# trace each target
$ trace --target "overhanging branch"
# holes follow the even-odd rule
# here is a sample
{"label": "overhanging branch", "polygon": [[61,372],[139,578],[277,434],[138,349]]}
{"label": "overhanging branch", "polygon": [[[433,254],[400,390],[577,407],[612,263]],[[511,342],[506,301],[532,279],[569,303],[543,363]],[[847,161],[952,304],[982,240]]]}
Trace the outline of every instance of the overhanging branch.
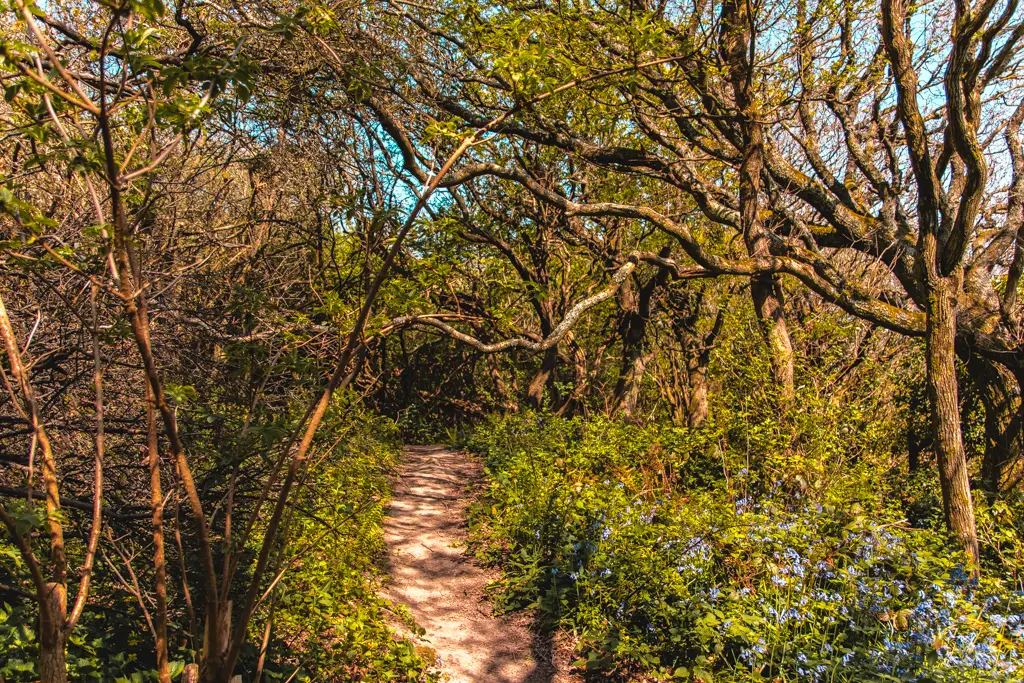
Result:
{"label": "overhanging branch", "polygon": [[640,260],[636,254],[631,254],[626,262],[615,273],[610,284],[599,292],[578,302],[555,328],[549,336],[538,342],[519,337],[488,344],[462,332],[433,316],[403,316],[393,319],[385,328],[386,332],[409,327],[431,327],[486,354],[498,353],[520,348],[532,353],[540,353],[548,350],[559,344],[578,322],[584,313],[598,304],[612,297],[638,264]]}

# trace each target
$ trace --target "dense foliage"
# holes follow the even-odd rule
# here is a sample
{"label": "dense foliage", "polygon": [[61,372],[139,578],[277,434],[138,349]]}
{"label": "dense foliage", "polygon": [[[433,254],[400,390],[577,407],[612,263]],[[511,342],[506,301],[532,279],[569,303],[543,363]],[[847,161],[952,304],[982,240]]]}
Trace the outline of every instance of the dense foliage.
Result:
{"label": "dense foliage", "polygon": [[[397,433],[391,421],[365,416],[344,426],[333,419],[324,430],[325,448],[314,479],[296,504],[301,513],[293,518],[292,544],[275,569],[276,591],[267,606],[276,626],[270,640],[260,629],[252,631],[252,646],[242,655],[242,668],[251,675],[259,668],[265,681],[306,680],[320,676],[333,680],[384,681],[433,681],[433,655],[421,656],[414,644],[397,635],[394,627],[407,618],[379,594],[384,577],[383,516],[398,451]],[[157,680],[151,636],[144,629],[151,618],[132,591],[133,572],[145,573],[147,568],[130,564],[142,549],[118,547],[112,539],[111,545],[118,550],[110,560],[109,570],[98,575],[93,610],[68,645],[68,670],[71,680],[139,682]],[[0,606],[0,677],[11,683],[39,680],[35,617],[29,605]],[[187,616],[182,614],[172,635],[171,674],[176,680],[196,655]],[[10,545],[3,544],[0,571],[6,576],[18,576],[18,555]]]}
{"label": "dense foliage", "polygon": [[[765,487],[772,466],[756,458],[748,469],[742,416],[695,432],[667,427],[634,427],[602,419],[570,420],[528,414],[491,421],[475,431],[470,444],[485,456],[492,484],[474,515],[478,553],[503,567],[503,577],[495,586],[495,598],[503,607],[536,609],[549,626],[569,629],[579,637],[582,667],[600,674],[650,672],[685,680],[780,680],[847,681],[883,680],[1012,681],[1024,676],[1024,595],[1021,591],[1021,538],[989,539],[993,567],[978,581],[968,579],[965,556],[952,552],[944,530],[907,522],[905,480],[878,475],[874,468],[848,472],[842,485],[809,490],[802,495],[786,493],[781,479]],[[984,516],[1011,515],[1006,507],[985,510]]]}
{"label": "dense foliage", "polygon": [[399,440],[471,438],[490,464],[491,489],[475,515],[478,550],[506,572],[494,595],[503,606],[538,608],[543,623],[578,635],[584,669],[603,675],[839,680],[1021,678],[1024,313],[1024,8],[1018,0],[781,0],[767,4],[734,0],[438,0],[0,0],[0,675],[9,680],[234,680],[432,680],[431,655],[393,634],[417,631],[401,608],[381,598],[382,519]]}

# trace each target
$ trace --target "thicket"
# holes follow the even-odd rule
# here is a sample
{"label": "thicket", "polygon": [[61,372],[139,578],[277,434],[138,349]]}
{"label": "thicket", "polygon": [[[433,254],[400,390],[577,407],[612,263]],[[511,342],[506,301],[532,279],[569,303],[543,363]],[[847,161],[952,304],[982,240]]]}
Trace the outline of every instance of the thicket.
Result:
{"label": "thicket", "polygon": [[775,681],[1015,681],[1024,676],[1024,503],[1018,495],[978,504],[984,567],[980,580],[969,576],[970,562],[945,531],[934,471],[906,472],[906,434],[916,428],[899,407],[918,378],[912,371],[919,357],[861,368],[860,382],[837,389],[837,381],[852,361],[848,355],[813,354],[814,340],[827,333],[837,343],[845,332],[825,316],[796,337],[809,362],[798,365],[797,403],[778,419],[766,362],[740,333],[723,341],[711,365],[716,387],[709,422],[698,428],[674,427],[658,420],[641,426],[599,416],[572,418],[530,413],[494,417],[474,429],[466,444],[485,459],[490,484],[473,513],[474,548],[481,558],[503,569],[492,595],[502,609],[535,611],[543,628],[568,630],[581,658],[575,663],[598,680],[636,675],[683,680]]}
{"label": "thicket", "polygon": [[[329,419],[322,433],[324,441],[315,476],[295,503],[289,547],[275,566],[273,596],[265,602],[274,631],[252,628],[249,645],[242,653],[240,667],[251,680],[278,681],[315,679],[365,681],[435,681],[433,655],[420,656],[415,644],[395,633],[405,623],[414,634],[417,629],[400,607],[392,604],[380,595],[386,573],[382,523],[399,449],[398,433],[392,421],[364,414],[356,420]],[[68,675],[71,680],[135,683],[159,680],[151,631],[153,604],[144,584],[152,580],[151,571],[142,561],[147,548],[115,528],[96,574],[90,609],[68,644]],[[11,683],[39,681],[37,616],[31,602],[3,601],[0,613],[0,678]],[[169,598],[177,606],[170,619],[170,675],[177,681],[186,665],[195,660],[197,630],[191,604],[176,590]],[[0,543],[0,582],[9,587],[23,571],[17,550],[5,540]],[[179,569],[192,559],[171,549],[171,586],[186,586]],[[249,553],[259,549],[259,532],[251,539]],[[73,561],[81,560],[81,547],[71,547]],[[183,400],[182,413],[199,407]],[[26,511],[19,517],[27,526],[31,521]]]}
{"label": "thicket", "polygon": [[912,514],[939,519],[933,480],[909,483],[868,474],[875,466],[847,470],[839,480],[796,494],[763,462],[738,445],[721,447],[721,429],[743,444],[744,432],[719,422],[697,432],[664,426],[635,427],[604,419],[571,419],[529,414],[497,419],[476,429],[469,443],[484,455],[492,483],[473,517],[478,554],[504,569],[493,596],[503,608],[536,610],[547,627],[567,629],[579,638],[580,666],[598,675],[654,672],[684,680],[793,680],[838,681],[888,680],[1019,681],[1024,650],[1024,597],[1021,592],[1022,546],[1019,536],[1004,533],[1008,525],[1021,525],[1022,506],[1002,503],[980,509],[981,529],[1004,531],[982,536],[987,563],[981,580],[968,579],[967,562],[939,525],[912,525],[910,503],[922,498],[933,504]]}

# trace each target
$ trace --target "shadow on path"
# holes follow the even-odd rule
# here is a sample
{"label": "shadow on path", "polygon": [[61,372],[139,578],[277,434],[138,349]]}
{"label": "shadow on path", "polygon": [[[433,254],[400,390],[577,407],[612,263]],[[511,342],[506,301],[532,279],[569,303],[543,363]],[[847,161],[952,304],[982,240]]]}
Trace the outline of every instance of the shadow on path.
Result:
{"label": "shadow on path", "polygon": [[453,683],[553,683],[557,671],[551,664],[551,643],[513,620],[492,615],[483,590],[496,575],[474,564],[459,545],[465,540],[465,510],[471,499],[470,485],[481,476],[479,465],[465,455],[436,446],[421,446],[407,448],[385,523],[385,537],[389,550],[388,567],[391,578],[387,593],[391,600],[406,605],[417,623],[426,630],[425,643],[437,653],[442,669]]}

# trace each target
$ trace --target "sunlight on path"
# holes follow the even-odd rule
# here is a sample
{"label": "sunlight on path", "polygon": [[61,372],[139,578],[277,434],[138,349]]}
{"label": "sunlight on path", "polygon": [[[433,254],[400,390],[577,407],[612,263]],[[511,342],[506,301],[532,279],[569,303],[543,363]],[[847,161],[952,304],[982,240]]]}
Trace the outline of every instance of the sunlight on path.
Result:
{"label": "sunlight on path", "polygon": [[494,576],[474,564],[457,544],[464,540],[464,510],[470,499],[469,485],[479,474],[479,467],[464,454],[433,446],[407,448],[385,526],[385,535],[389,550],[389,569],[392,580],[388,590],[388,598],[407,605],[418,624],[426,630],[425,644],[437,652],[443,669],[453,682],[546,683],[555,680],[549,657],[550,646],[527,629],[506,619],[492,616],[482,590]]}

